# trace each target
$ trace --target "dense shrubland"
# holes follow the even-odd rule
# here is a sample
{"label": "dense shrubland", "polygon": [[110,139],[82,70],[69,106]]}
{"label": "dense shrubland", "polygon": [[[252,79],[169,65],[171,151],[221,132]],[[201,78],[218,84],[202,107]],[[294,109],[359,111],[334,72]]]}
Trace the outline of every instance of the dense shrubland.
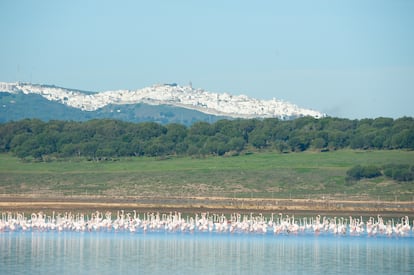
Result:
{"label": "dense shrubland", "polygon": [[[299,152],[309,150],[325,151],[348,148],[355,149],[414,149],[414,119],[410,117],[405,117],[397,119],[385,118],[354,120],[327,117],[320,119],[314,119],[309,116],[289,121],[283,121],[276,119],[253,119],[221,120],[211,124],[204,122],[198,122],[189,127],[176,123],[165,125],[150,122],[138,123],[133,123],[114,120],[92,120],[84,122],[64,121],[52,121],[46,122],[28,119],[19,121],[0,124],[0,152],[11,152],[21,158],[32,158],[42,160],[57,158],[83,157],[93,159],[115,158],[125,156],[156,156],[163,157],[173,155],[199,156],[214,155],[236,155],[242,152],[249,152],[257,150],[268,150],[280,152]],[[394,178],[401,177],[410,177],[403,173],[403,168],[391,167],[381,168],[381,172]],[[366,172],[363,168],[361,178],[367,173],[371,175],[370,167]]]}
{"label": "dense shrubland", "polygon": [[385,176],[392,179],[400,182],[407,181],[414,181],[414,165],[402,164],[394,164],[390,163],[380,167],[373,165],[368,165],[364,166],[362,165],[358,165],[354,166],[347,171],[347,178],[346,178],[348,182],[353,181],[357,181],[363,179],[368,179],[377,177],[381,176]]}

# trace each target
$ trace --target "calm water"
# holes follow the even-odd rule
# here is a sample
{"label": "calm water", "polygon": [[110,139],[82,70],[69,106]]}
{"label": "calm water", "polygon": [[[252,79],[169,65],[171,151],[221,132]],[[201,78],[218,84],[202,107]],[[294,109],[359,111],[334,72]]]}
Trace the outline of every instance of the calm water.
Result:
{"label": "calm water", "polygon": [[70,232],[2,232],[0,236],[0,274],[7,274],[195,274],[295,274],[299,273],[310,274],[414,274],[414,237],[395,238],[359,236],[312,235],[274,235],[192,233],[134,233],[94,232],[90,233]]}

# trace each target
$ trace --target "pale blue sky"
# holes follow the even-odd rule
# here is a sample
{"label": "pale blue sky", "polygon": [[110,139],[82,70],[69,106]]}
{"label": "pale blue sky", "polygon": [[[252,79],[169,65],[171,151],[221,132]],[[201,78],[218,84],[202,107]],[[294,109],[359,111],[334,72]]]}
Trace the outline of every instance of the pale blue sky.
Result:
{"label": "pale blue sky", "polygon": [[54,1],[0,0],[0,81],[20,81],[58,85],[64,87],[95,91],[118,89],[136,89],[159,83],[175,83],[187,85],[190,80],[195,87],[217,92],[226,92],[264,99],[278,98],[306,107],[322,111],[334,116],[350,118],[414,116],[414,1],[409,0],[279,1],[179,1]]}

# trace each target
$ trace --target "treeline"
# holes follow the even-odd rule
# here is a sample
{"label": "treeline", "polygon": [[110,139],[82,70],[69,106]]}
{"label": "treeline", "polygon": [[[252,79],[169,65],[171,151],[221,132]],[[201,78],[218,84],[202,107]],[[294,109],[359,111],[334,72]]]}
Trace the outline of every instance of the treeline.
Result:
{"label": "treeline", "polygon": [[125,156],[157,156],[180,155],[198,156],[213,155],[234,155],[244,151],[265,150],[273,150],[279,152],[295,152],[309,150],[316,150],[325,151],[345,148],[360,149],[414,149],[414,119],[410,117],[405,117],[397,119],[385,118],[354,120],[327,117],[320,119],[304,117],[289,121],[283,121],[276,119],[251,119],[221,120],[211,124],[204,122],[198,122],[189,127],[179,124],[173,124],[163,125],[151,122],[133,123],[114,120],[92,120],[85,122],[63,121],[52,121],[46,122],[28,119],[19,121],[0,124],[0,152],[13,152],[19,158],[31,158],[42,159],[66,157],[84,157],[96,159],[120,157]]}

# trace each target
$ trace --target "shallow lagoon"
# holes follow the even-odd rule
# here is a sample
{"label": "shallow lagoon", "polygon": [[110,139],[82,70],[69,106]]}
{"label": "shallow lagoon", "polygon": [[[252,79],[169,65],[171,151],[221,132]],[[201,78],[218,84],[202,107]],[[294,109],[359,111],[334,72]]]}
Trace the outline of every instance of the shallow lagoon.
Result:
{"label": "shallow lagoon", "polygon": [[185,233],[173,232],[139,232],[135,233],[123,232],[63,232],[18,231],[0,233],[0,274],[7,274],[195,274],[290,274],[295,273],[318,274],[412,274],[414,270],[414,237],[361,236],[322,234],[275,235],[272,233],[262,234],[190,232]]}

